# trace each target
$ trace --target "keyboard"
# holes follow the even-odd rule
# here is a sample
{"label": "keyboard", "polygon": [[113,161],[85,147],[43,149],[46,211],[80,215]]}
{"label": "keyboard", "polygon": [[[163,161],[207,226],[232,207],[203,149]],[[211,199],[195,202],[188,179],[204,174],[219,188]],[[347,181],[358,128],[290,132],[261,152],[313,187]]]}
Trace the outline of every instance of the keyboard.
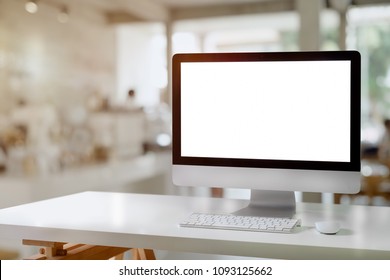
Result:
{"label": "keyboard", "polygon": [[188,218],[178,224],[182,227],[215,229],[236,230],[260,232],[287,233],[292,233],[296,227],[300,226],[300,220],[292,218],[263,217],[251,216],[239,216],[231,214],[214,214],[192,213]]}

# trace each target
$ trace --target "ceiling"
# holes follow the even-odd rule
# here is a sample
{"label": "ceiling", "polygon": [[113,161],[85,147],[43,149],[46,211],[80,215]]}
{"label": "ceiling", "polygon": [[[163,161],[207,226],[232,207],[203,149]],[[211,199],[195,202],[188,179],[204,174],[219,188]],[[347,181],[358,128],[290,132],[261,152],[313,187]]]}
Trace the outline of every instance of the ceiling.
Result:
{"label": "ceiling", "polygon": [[[188,19],[211,18],[215,17],[261,13],[265,13],[295,10],[295,2],[298,0],[141,0],[75,0],[78,4],[82,3],[99,9],[106,14],[109,22],[114,23],[144,21],[171,21]],[[351,2],[352,5],[359,5],[381,4],[385,3],[390,4],[390,0],[345,0]],[[325,5],[329,7],[332,0],[323,0]],[[50,0],[54,2],[60,0]]]}
{"label": "ceiling", "polygon": [[[106,12],[110,22],[137,21],[141,20],[158,21],[166,21],[184,19],[188,19],[245,14],[268,10],[281,10],[285,9],[290,10],[293,6],[294,0],[141,0],[93,0],[93,2],[98,2],[107,4]],[[91,2],[92,0],[86,0]]]}

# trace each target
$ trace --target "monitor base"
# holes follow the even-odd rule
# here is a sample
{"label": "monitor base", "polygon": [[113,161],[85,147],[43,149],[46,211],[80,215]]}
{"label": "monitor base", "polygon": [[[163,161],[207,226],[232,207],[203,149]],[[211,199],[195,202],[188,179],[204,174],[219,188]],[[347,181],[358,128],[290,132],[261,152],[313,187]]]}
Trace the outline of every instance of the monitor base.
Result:
{"label": "monitor base", "polygon": [[251,194],[250,201],[248,206],[237,211],[232,214],[236,215],[251,216],[276,217],[281,217],[292,218],[295,214],[296,210],[296,206],[295,193],[292,191],[279,191],[257,190],[251,190]]}

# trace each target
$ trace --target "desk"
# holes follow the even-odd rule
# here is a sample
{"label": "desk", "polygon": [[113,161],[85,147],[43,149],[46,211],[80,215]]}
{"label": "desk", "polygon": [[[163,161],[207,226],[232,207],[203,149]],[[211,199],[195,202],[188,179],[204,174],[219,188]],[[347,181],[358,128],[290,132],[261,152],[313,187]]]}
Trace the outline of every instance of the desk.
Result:
{"label": "desk", "polygon": [[[161,195],[151,195],[124,193],[85,192],[13,207],[0,210],[0,237],[67,242],[120,247],[143,248],[188,252],[286,259],[390,259],[390,207],[359,206],[303,203],[297,205],[297,217],[302,219],[302,228],[293,234],[267,233],[182,228],[178,226],[178,222],[193,211],[220,212],[232,212],[245,206],[248,202],[244,200],[201,197],[188,197]],[[321,235],[314,228],[315,220],[334,219],[341,221],[343,229],[336,235]]]}

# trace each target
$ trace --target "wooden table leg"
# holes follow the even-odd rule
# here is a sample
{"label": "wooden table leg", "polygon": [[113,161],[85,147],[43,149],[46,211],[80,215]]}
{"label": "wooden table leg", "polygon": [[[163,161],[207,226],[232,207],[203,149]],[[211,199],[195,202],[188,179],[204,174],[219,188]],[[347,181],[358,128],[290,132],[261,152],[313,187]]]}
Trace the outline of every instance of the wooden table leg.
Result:
{"label": "wooden table leg", "polygon": [[135,248],[131,250],[132,252],[132,259],[135,260],[156,260],[156,258],[153,250],[151,249],[150,249]]}
{"label": "wooden table leg", "polygon": [[121,257],[127,251],[131,250],[132,248],[117,247],[107,246],[91,245],[83,244],[75,244],[60,242],[45,241],[29,240],[23,240],[23,245],[42,246],[39,250],[39,254],[34,255],[26,259],[43,260],[101,260],[114,258],[117,259]]}

